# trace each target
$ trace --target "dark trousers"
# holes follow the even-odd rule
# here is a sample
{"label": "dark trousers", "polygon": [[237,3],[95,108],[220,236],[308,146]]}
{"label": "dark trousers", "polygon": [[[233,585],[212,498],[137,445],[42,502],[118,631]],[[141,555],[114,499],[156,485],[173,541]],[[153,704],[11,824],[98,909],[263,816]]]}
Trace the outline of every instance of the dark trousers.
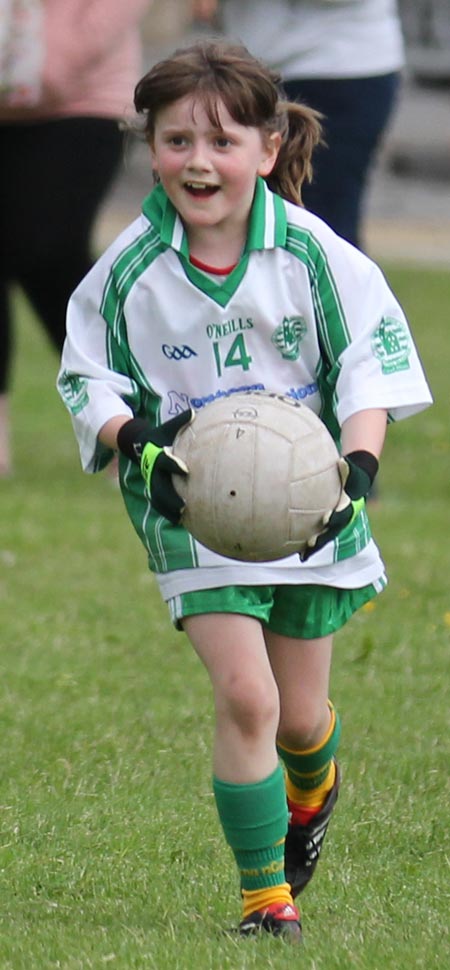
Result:
{"label": "dark trousers", "polygon": [[319,216],[348,241],[361,248],[361,221],[368,175],[374,157],[394,105],[400,78],[398,72],[379,76],[345,79],[297,79],[284,82],[284,89],[289,100],[298,100],[323,113],[325,146],[317,148],[313,158],[314,181],[302,189],[302,196],[305,207]]}
{"label": "dark trousers", "polygon": [[9,303],[9,286],[15,282],[22,287],[39,317],[55,349],[60,353],[65,335],[65,317],[69,296],[92,265],[90,237],[97,210],[118,169],[122,153],[122,136],[116,120],[81,117],[26,124],[0,124],[0,393],[7,389],[13,341]]}

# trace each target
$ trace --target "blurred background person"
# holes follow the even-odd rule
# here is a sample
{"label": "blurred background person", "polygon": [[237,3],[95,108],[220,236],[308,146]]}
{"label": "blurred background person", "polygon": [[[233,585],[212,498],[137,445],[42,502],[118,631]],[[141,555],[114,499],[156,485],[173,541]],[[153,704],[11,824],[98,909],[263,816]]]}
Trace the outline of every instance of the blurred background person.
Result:
{"label": "blurred background person", "polygon": [[362,249],[362,223],[365,193],[369,173],[394,106],[404,62],[403,36],[396,0],[257,0],[192,0],[193,19],[221,29],[229,36],[244,43],[252,53],[280,72],[287,98],[307,103],[324,115],[324,144],[316,149],[313,160],[313,182],[301,189],[304,205],[323,219],[340,235]]}
{"label": "blurred background person", "polygon": [[10,293],[12,283],[22,287],[59,356],[65,336],[65,313],[70,294],[91,267],[90,238],[97,211],[121,164],[123,137],[118,122],[131,112],[134,87],[141,73],[140,23],[152,0],[1,0],[0,47],[0,478],[11,473],[8,403],[13,346]]}
{"label": "blurred background person", "polygon": [[[194,20],[223,31],[231,38],[242,42],[254,54],[280,73],[287,99],[306,103],[323,114],[323,143],[316,148],[313,158],[313,181],[302,186],[302,199],[305,206],[332,227],[336,233],[358,248],[363,248],[363,229],[364,205],[369,176],[395,103],[404,64],[404,48],[402,28],[396,0],[237,0],[192,0],[191,10]],[[378,486],[369,493],[372,501],[378,496]]]}

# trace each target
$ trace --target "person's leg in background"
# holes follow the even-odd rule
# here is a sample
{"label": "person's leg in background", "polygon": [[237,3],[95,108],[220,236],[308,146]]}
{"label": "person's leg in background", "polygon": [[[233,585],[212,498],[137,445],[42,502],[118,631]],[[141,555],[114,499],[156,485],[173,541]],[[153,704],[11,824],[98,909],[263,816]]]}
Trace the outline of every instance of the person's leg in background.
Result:
{"label": "person's leg in background", "polygon": [[10,426],[8,393],[12,352],[12,337],[8,287],[8,275],[6,267],[6,260],[9,248],[8,231],[9,220],[5,219],[6,200],[15,194],[15,186],[10,177],[9,167],[5,163],[5,157],[7,150],[7,141],[3,135],[3,130],[0,125],[0,479],[8,477],[11,471]]}
{"label": "person's leg in background", "polygon": [[10,476],[11,470],[11,462],[9,408],[9,403],[7,391],[9,384],[9,366],[12,354],[11,342],[12,336],[9,303],[6,282],[0,278],[0,406],[0,479]]}
{"label": "person's leg in background", "polygon": [[317,147],[313,160],[313,182],[302,189],[303,201],[306,207],[325,221],[340,235],[359,248],[363,248],[362,227],[365,197],[369,173],[394,106],[400,80],[398,72],[373,77],[325,79],[299,79],[283,82],[287,98],[305,103],[324,114],[324,139],[327,144]]}
{"label": "person's leg in background", "polygon": [[[41,123],[0,127],[1,160],[1,234],[3,254],[2,285],[5,289],[14,282],[21,286],[40,319],[55,350],[60,354],[65,336],[65,319],[68,300],[73,291],[92,265],[91,232],[99,207],[118,169],[122,153],[123,136],[115,119],[69,118]],[[5,295],[0,302],[0,356],[2,360],[4,383],[0,411],[0,442],[8,439],[7,395],[11,368],[12,339]],[[0,465],[6,474],[11,466],[6,450]]]}

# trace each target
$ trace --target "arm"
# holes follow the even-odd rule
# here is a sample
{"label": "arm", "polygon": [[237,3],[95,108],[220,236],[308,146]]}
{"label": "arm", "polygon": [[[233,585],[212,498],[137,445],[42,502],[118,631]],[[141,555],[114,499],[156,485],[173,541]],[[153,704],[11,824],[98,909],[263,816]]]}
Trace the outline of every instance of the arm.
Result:
{"label": "arm", "polygon": [[[132,377],[126,342],[118,342],[102,313],[102,306],[105,288],[110,275],[110,268],[122,244],[116,243],[104,254],[77,288],[70,298],[67,311],[66,336],[57,382],[57,386],[63,402],[70,414],[74,431],[79,445],[82,468],[89,473],[99,471],[110,461],[116,448],[116,438],[118,427],[101,441],[100,434],[105,425],[119,417],[122,421],[129,420],[142,408],[141,389]],[[134,237],[132,232],[123,236],[127,240]]]}
{"label": "arm", "polygon": [[[188,471],[183,461],[174,455],[171,447],[179,430],[192,421],[194,416],[190,408],[155,428],[146,418],[135,418],[125,404],[115,392],[104,395],[111,377],[105,369],[92,361],[89,368],[97,375],[93,382],[63,368],[58,381],[58,386],[68,408],[72,413],[74,428],[79,438],[83,464],[86,470],[94,471],[104,463],[98,457],[119,451],[140,468],[153,508],[174,524],[178,524],[185,504],[173,486],[172,474],[186,476]],[[63,355],[75,361],[75,355],[68,337]],[[117,412],[98,425],[96,431],[95,425],[99,415],[110,412],[113,407]],[[85,355],[84,364],[88,361]]]}
{"label": "arm", "polygon": [[383,447],[387,424],[387,411],[383,409],[368,409],[353,413],[344,423],[341,432],[343,458],[338,465],[342,483],[342,491],[338,506],[323,519],[324,528],[320,534],[313,537],[307,547],[301,554],[300,558],[305,561],[327,543],[334,540],[342,530],[351,524],[364,506],[365,499],[369,493],[378,470],[378,461]]}
{"label": "arm", "polygon": [[348,418],[343,424],[341,437],[342,443],[342,452],[344,456],[356,451],[364,450],[371,453],[378,459],[381,455],[387,427],[387,411],[383,409],[371,409],[357,412]]}
{"label": "arm", "polygon": [[107,448],[113,450],[117,450],[118,448],[117,438],[120,428],[125,424],[130,421],[130,414],[122,414],[111,418],[101,427],[98,436],[100,442]]}
{"label": "arm", "polygon": [[175,525],[179,524],[184,507],[184,503],[174,486],[172,478],[173,474],[185,476],[189,473],[185,463],[173,453],[172,445],[179,431],[193,420],[194,412],[189,408],[155,428],[146,418],[128,418],[123,415],[114,416],[101,427],[98,437],[102,444],[119,451],[132,462],[138,466],[145,481],[153,509]]}
{"label": "arm", "polygon": [[184,507],[184,503],[175,489],[172,480],[172,474],[187,475],[187,469],[183,462],[174,456],[170,447],[179,429],[191,419],[192,411],[187,411],[157,428],[152,427],[146,419],[136,418],[130,419],[128,415],[118,415],[109,419],[101,428],[98,435],[99,441],[109,449],[118,450],[134,463],[139,465],[153,508],[174,524],[178,524]]}

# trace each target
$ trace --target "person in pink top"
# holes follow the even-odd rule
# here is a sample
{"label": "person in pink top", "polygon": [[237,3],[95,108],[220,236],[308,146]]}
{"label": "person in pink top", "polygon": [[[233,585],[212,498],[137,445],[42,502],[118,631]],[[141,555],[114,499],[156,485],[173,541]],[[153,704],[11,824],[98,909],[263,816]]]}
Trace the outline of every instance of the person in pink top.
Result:
{"label": "person in pink top", "polygon": [[9,291],[14,282],[21,286],[39,317],[53,346],[60,353],[65,335],[65,314],[69,295],[91,267],[90,236],[97,210],[120,165],[123,137],[118,123],[132,111],[133,90],[141,69],[140,21],[152,0],[37,0],[9,0],[0,33],[0,478],[11,473],[8,416],[8,397],[13,341]]}

